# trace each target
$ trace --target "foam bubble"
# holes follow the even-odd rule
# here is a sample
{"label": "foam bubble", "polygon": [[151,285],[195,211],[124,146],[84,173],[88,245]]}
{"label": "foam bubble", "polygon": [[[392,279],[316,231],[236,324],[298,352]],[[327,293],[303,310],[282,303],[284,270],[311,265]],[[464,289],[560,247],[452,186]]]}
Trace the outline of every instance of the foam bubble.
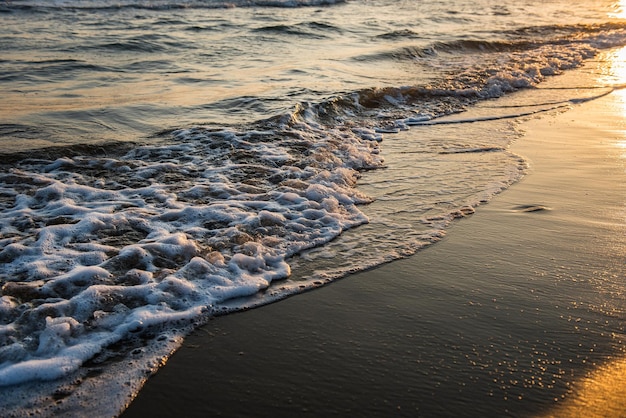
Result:
{"label": "foam bubble", "polygon": [[[172,323],[196,320],[218,303],[229,299],[252,295],[291,274],[286,258],[304,249],[327,243],[345,230],[368,221],[355,205],[371,200],[354,189],[360,168],[381,166],[382,160],[374,143],[380,138],[365,130],[336,128],[329,130],[295,117],[293,123],[271,129],[243,131],[191,128],[173,132],[174,142],[168,146],[140,147],[118,160],[110,158],[63,157],[51,162],[27,159],[15,169],[0,176],[0,190],[13,198],[13,204],[5,207],[0,222],[0,259],[3,263],[2,336],[7,346],[0,353],[0,385],[11,385],[27,381],[56,379],[73,372],[85,361],[112,344]],[[15,194],[14,176],[28,179]]]}

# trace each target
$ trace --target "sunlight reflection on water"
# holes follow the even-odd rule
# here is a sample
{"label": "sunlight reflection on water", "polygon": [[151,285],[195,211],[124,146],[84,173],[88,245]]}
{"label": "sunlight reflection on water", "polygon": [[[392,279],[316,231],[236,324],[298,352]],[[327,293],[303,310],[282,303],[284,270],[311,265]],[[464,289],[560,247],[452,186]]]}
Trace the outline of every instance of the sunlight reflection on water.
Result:
{"label": "sunlight reflection on water", "polygon": [[626,387],[623,383],[626,379],[626,359],[620,358],[608,363],[592,372],[579,382],[575,384],[577,395],[568,399],[558,408],[549,412],[546,417],[621,417],[626,409]]}
{"label": "sunlight reflection on water", "polygon": [[613,102],[617,112],[623,115],[622,122],[617,124],[622,128],[615,131],[616,137],[613,145],[621,151],[621,158],[626,158],[626,64],[626,48],[622,48],[611,52],[606,55],[603,60],[604,64],[601,68],[601,72],[602,76],[597,80],[599,85],[614,86],[615,90],[611,94],[614,98]]}
{"label": "sunlight reflection on water", "polygon": [[626,2],[625,0],[621,0],[617,2],[613,5],[614,11],[607,15],[611,18],[617,18],[622,19],[626,18]]}

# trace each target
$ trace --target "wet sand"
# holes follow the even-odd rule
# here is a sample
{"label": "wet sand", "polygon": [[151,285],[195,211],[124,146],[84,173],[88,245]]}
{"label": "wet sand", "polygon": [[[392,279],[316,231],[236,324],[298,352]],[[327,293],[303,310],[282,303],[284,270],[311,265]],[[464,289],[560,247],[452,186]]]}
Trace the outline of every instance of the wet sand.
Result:
{"label": "wet sand", "polygon": [[525,157],[530,165],[527,176],[466,219],[456,222],[442,241],[412,256],[262,308],[217,318],[190,336],[165,367],[152,377],[123,416],[225,416],[229,417],[356,416],[468,416],[623,416],[626,412],[623,383],[626,375],[623,347],[626,299],[626,220],[626,96],[618,90],[600,99],[574,106],[568,112],[547,114],[519,125],[527,134],[512,145],[512,151]]}

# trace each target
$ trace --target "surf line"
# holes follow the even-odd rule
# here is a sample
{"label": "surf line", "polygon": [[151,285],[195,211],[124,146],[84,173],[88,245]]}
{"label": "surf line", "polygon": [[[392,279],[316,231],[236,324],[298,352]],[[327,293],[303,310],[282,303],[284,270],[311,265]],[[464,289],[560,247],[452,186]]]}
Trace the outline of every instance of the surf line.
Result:
{"label": "surf line", "polygon": [[471,123],[489,121],[509,119],[532,115],[568,107],[568,104],[564,104],[559,106],[555,106],[545,109],[531,111],[512,114],[472,118],[451,120],[419,121],[414,121],[408,120],[403,122],[409,126],[431,126],[436,125],[459,124]]}
{"label": "surf line", "polygon": [[572,104],[579,104],[599,99],[619,90],[626,88],[626,84],[622,85],[616,86],[607,91],[595,96],[570,99],[557,106],[552,106],[548,108],[524,112],[502,115],[489,116],[463,119],[445,120],[413,120],[409,119],[403,122],[409,126],[430,126],[437,125],[460,124],[500,120],[518,118],[565,108]]}

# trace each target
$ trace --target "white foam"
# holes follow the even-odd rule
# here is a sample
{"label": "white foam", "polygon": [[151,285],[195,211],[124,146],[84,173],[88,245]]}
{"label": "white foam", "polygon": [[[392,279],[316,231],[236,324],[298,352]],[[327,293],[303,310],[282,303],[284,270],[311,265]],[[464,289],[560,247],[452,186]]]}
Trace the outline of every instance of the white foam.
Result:
{"label": "white foam", "polygon": [[[252,295],[291,274],[286,258],[303,250],[330,241],[347,229],[368,221],[355,205],[371,200],[354,189],[360,168],[381,166],[376,143],[381,137],[368,129],[325,131],[294,117],[295,124],[282,126],[283,132],[222,130],[216,133],[197,127],[173,133],[178,142],[170,146],[137,148],[123,158],[61,158],[51,163],[27,162],[6,175],[20,176],[24,183],[12,206],[5,209],[0,220],[3,293],[0,309],[4,318],[0,335],[4,347],[0,352],[0,386],[60,378],[76,371],[85,361],[114,343],[168,324],[197,320],[216,304],[229,299]],[[2,191],[15,194],[12,182],[2,184]],[[285,141],[276,139],[279,134],[293,139]]]}

